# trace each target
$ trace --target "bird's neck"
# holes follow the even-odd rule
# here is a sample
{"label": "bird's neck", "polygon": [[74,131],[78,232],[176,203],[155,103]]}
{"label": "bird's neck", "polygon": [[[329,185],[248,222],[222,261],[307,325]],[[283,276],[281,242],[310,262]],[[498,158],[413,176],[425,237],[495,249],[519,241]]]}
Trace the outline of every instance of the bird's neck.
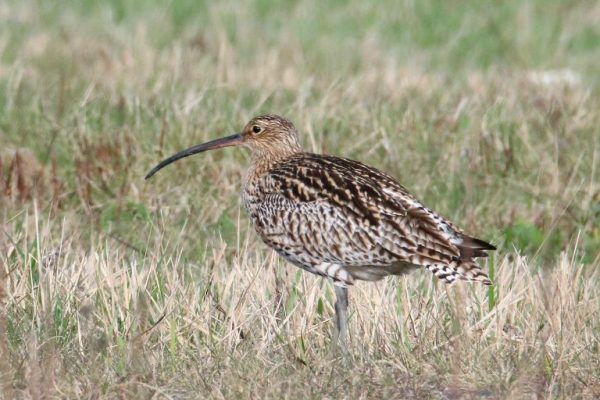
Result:
{"label": "bird's neck", "polygon": [[288,144],[280,147],[275,145],[255,148],[253,149],[251,163],[249,172],[255,176],[261,176],[267,173],[275,165],[282,162],[295,155],[302,153],[302,149],[296,142],[292,145]]}
{"label": "bird's neck", "polygon": [[[288,153],[284,155],[278,154],[277,156],[256,154],[254,151],[249,168],[246,171],[243,180],[243,192],[245,197],[252,196],[256,189],[267,183],[263,178],[268,175],[270,171],[272,171],[275,166],[283,162],[297,154],[300,154],[301,152]],[[249,200],[246,197],[245,200]]]}
{"label": "bird's neck", "polygon": [[289,153],[291,154],[282,155],[278,154],[277,156],[271,155],[259,155],[253,154],[250,166],[248,173],[247,179],[250,179],[254,177],[258,178],[268,173],[275,165],[280,163],[284,161],[288,158],[292,156],[297,153]]}

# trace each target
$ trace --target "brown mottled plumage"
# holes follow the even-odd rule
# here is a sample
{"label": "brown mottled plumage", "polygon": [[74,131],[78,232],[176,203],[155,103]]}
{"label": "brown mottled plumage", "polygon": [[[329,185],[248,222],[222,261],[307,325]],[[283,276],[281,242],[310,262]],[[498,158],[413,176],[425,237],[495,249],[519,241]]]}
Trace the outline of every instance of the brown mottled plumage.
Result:
{"label": "brown mottled plumage", "polygon": [[486,251],[496,249],[492,245],[464,234],[460,229],[420,203],[402,186],[387,174],[356,161],[337,157],[307,153],[302,150],[295,127],[286,119],[273,114],[253,118],[241,133],[190,148],[160,163],[148,174],[147,179],[166,165],[181,158],[211,149],[235,145],[242,145],[251,149],[253,155],[251,165],[244,178],[243,191],[243,202],[257,232],[263,241],[290,262],[312,273],[332,278],[336,286],[336,322],[344,347],[347,303],[347,287],[357,280],[376,281],[388,275],[400,275],[422,266],[447,283],[460,279],[491,284],[487,276],[475,262],[474,258],[487,256]]}

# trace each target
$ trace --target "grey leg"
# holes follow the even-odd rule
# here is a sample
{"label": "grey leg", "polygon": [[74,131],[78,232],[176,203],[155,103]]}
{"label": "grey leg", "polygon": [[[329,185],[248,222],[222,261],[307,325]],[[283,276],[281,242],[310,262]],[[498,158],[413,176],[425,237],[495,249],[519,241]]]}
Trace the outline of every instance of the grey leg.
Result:
{"label": "grey leg", "polygon": [[347,320],[348,298],[348,291],[347,287],[344,287],[335,285],[336,300],[335,304],[336,318],[336,329],[334,339],[336,342],[339,339],[340,346],[343,354],[347,354]]}

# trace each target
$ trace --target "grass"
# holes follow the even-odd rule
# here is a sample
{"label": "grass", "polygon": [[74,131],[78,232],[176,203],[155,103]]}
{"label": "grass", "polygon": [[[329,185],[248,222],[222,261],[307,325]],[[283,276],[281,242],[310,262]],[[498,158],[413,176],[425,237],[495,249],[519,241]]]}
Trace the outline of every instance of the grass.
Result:
{"label": "grass", "polygon": [[[589,2],[510,1],[484,5],[474,2],[289,2],[85,1],[42,2],[9,0],[0,5],[0,304],[0,398],[279,398],[283,397],[416,398],[592,398],[600,396],[600,276],[600,178],[599,7]],[[264,112],[280,113],[296,122],[306,149],[356,158],[393,174],[424,202],[475,235],[494,242],[500,248],[485,266],[496,283],[491,289],[464,284],[445,287],[423,270],[405,278],[358,285],[351,291],[350,358],[344,363],[330,347],[334,296],[331,284],[289,266],[258,241],[239,203],[240,180],[248,158],[242,150],[229,149],[176,163],[147,184],[142,177],[157,161],[182,148],[238,130],[249,117]]]}

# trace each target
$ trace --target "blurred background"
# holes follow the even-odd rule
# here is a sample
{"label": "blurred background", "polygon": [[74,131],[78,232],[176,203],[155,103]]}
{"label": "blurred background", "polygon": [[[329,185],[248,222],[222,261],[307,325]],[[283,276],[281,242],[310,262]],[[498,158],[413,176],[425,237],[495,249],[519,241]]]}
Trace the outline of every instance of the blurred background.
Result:
{"label": "blurred background", "polygon": [[[575,297],[569,304],[588,310],[571,326],[588,326],[586,337],[598,339],[598,323],[584,324],[598,309],[598,276],[593,271],[600,261],[600,2],[590,1],[557,1],[537,0],[493,2],[449,1],[195,1],[25,1],[6,0],[0,3],[0,257],[4,275],[2,294],[7,312],[0,324],[8,333],[0,348],[9,356],[0,368],[6,396],[47,392],[36,387],[57,387],[73,396],[83,396],[82,386],[101,396],[113,396],[134,375],[158,387],[178,377],[178,368],[207,360],[216,375],[237,345],[230,320],[261,311],[261,305],[284,297],[287,312],[328,315],[329,297],[294,305],[315,285],[315,294],[324,287],[277,259],[257,240],[239,204],[240,182],[249,157],[242,149],[229,149],[179,161],[146,183],[142,177],[156,162],[182,148],[238,131],[251,116],[275,112],[294,121],[306,150],[357,159],[390,173],[426,204],[474,235],[495,243],[500,250],[486,268],[501,279],[522,264],[533,280],[562,266],[590,284],[584,308]],[[272,286],[247,314],[236,299],[247,287],[232,288],[237,276],[225,276],[206,305],[202,297],[185,311],[181,299],[207,292],[210,271],[229,271],[238,264],[240,276],[265,263],[274,266]],[[517,359],[548,359],[537,390],[560,396],[583,390],[580,382],[562,368],[575,361],[546,353],[532,344],[531,353],[520,348]],[[460,375],[467,395],[507,395],[518,378],[490,372],[488,381],[460,368],[440,374]],[[235,380],[269,368],[269,359],[290,360],[287,344],[248,367],[241,362],[229,370]],[[332,395],[326,391],[309,392],[301,385],[268,393],[231,385],[220,395]],[[513,275],[495,290],[478,292],[490,311],[515,288]],[[325,323],[313,350],[293,339],[294,357],[310,365],[310,353],[328,341]],[[537,329],[512,311],[510,323],[493,329],[531,329],[531,343],[538,343]],[[407,289],[447,296],[424,274]],[[415,363],[438,371],[444,363],[416,350]],[[581,376],[590,394],[599,377],[590,370]],[[47,383],[38,365],[60,365]],[[204,354],[214,323],[218,346]],[[368,352],[387,353],[372,334]],[[362,376],[375,363],[368,356],[357,372]],[[131,366],[146,364],[155,369],[151,377]],[[90,287],[81,284],[86,267],[95,280]],[[266,322],[257,329],[267,335],[276,328]],[[186,362],[177,359],[184,348],[192,350]],[[505,356],[510,371],[518,370],[513,358]],[[392,294],[406,283],[387,283]],[[40,346],[50,338],[56,341],[48,351]],[[415,372],[406,359],[401,373]],[[86,366],[93,360],[103,366],[94,371]],[[131,352],[148,357],[133,363]],[[355,324],[368,324],[365,311]],[[200,310],[204,313],[203,328],[197,327]],[[288,378],[291,370],[285,369],[274,375]],[[373,393],[387,393],[383,382]],[[200,392],[213,395],[210,383]],[[598,350],[590,350],[587,366]],[[531,315],[546,315],[539,307]],[[401,332],[399,343],[410,341]],[[74,372],[65,363],[80,366]]]}

